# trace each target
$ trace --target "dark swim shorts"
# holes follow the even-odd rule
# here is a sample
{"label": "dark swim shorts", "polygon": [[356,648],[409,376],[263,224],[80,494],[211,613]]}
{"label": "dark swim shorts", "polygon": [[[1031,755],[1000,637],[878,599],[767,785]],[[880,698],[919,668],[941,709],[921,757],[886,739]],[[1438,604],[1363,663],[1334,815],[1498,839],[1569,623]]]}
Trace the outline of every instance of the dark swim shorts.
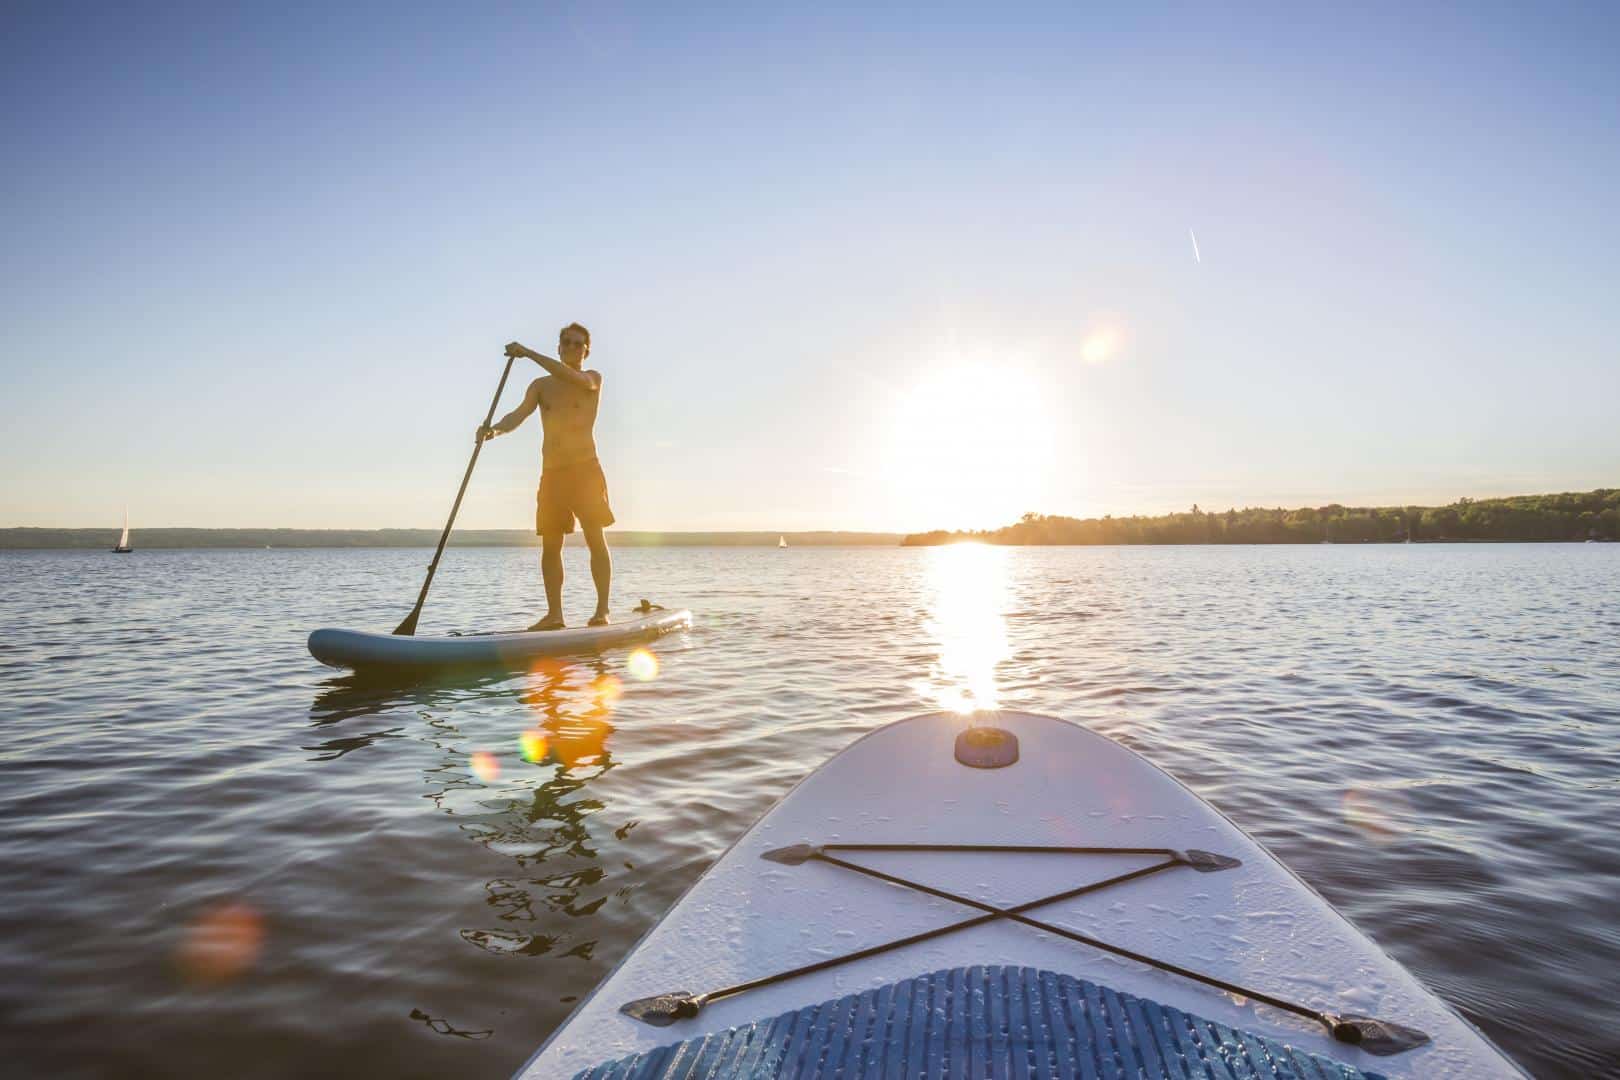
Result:
{"label": "dark swim shorts", "polygon": [[572,533],[576,516],[582,526],[607,527],[616,521],[609,505],[607,487],[599,461],[593,460],[560,466],[544,466],[537,495],[536,534]]}

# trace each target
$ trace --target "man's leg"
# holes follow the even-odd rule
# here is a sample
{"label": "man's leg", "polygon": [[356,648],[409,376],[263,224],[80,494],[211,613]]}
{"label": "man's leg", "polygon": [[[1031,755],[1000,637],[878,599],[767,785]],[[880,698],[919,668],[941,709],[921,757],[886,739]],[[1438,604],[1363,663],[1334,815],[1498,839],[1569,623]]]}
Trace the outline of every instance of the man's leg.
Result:
{"label": "man's leg", "polygon": [[590,621],[590,625],[605,625],[608,621],[609,597],[612,571],[611,558],[602,527],[587,525],[582,522],[581,529],[590,552],[591,571],[597,594],[596,610]]}
{"label": "man's leg", "polygon": [[547,604],[547,610],[543,618],[529,628],[532,630],[558,629],[564,626],[561,598],[563,579],[562,553],[564,534],[560,532],[547,532],[542,535],[541,569]]}

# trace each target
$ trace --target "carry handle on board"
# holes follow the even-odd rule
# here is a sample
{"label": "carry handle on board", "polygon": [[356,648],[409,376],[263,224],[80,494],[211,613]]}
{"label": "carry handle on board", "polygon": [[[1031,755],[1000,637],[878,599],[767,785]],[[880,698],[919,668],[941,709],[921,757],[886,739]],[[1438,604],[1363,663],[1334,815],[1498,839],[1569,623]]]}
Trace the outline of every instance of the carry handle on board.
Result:
{"label": "carry handle on board", "polygon": [[[476,442],[433,558],[428,568],[426,577],[414,607],[394,631],[394,635],[413,636],[432,581],[452,528],[473,470],[485,439],[480,437]],[[513,363],[516,357],[508,355],[504,369],[484,422],[483,427],[487,427],[492,423],[495,410],[498,406]]]}

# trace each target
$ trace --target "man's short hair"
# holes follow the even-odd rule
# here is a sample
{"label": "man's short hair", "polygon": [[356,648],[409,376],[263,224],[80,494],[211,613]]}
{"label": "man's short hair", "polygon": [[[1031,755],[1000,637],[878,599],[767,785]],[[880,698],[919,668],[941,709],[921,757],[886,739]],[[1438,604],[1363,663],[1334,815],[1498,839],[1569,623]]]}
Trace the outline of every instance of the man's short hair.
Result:
{"label": "man's short hair", "polygon": [[559,330],[559,339],[564,334],[570,331],[577,331],[583,337],[585,346],[588,352],[591,344],[591,338],[590,331],[580,323],[573,322]]}

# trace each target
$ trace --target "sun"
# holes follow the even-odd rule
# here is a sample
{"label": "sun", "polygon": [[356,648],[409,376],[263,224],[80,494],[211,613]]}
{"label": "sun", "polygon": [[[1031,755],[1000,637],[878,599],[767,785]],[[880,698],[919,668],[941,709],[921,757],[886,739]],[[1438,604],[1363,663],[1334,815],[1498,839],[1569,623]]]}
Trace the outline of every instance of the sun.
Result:
{"label": "sun", "polygon": [[1054,450],[1053,387],[1026,367],[989,359],[973,364],[954,356],[901,386],[889,416],[886,461],[893,505],[921,528],[992,527],[1010,523],[1022,513],[1049,505]]}

